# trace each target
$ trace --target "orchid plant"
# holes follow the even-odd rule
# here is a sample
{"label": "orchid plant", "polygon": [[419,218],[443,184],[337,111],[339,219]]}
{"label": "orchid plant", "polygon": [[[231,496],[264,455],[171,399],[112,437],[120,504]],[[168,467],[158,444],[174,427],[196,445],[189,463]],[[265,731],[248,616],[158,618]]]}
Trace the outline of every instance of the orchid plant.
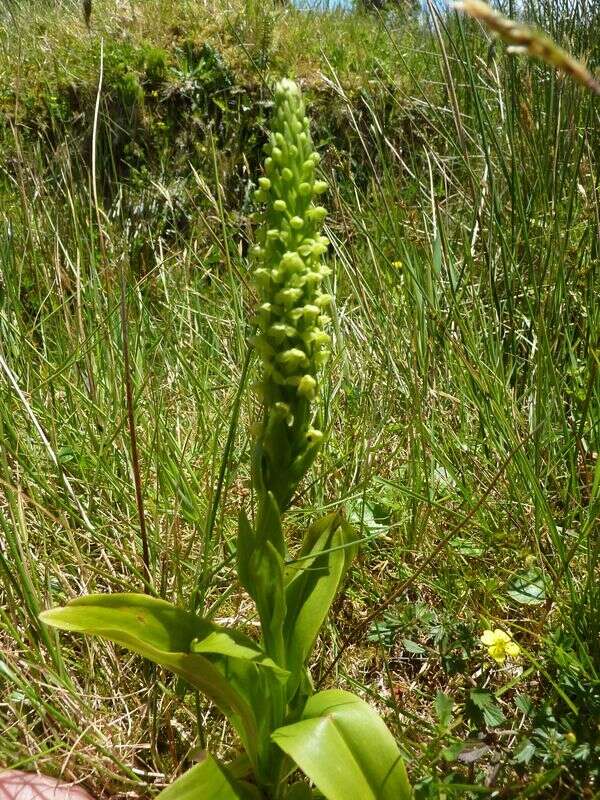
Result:
{"label": "orchid plant", "polygon": [[255,335],[250,339],[260,358],[261,374],[258,386],[263,416],[255,431],[252,470],[255,505],[252,521],[241,512],[237,539],[237,569],[240,583],[254,601],[261,624],[261,641],[156,598],[141,594],[88,595],[42,613],[44,623],[66,630],[94,634],[124,646],[175,673],[208,697],[228,717],[243,750],[226,764],[209,754],[159,794],[160,800],[306,800],[323,796],[332,800],[408,800],[412,795],[402,757],[391,733],[374,710],[358,696],[336,689],[315,692],[309,669],[312,649],[357,548],[357,534],[338,512],[323,517],[309,527],[295,556],[291,560],[281,522],[299,486],[322,446],[323,434],[315,425],[320,370],[330,353],[327,309],[331,299],[322,286],[331,269],[322,262],[329,243],[320,231],[327,211],[316,202],[328,186],[316,177],[318,156],[314,149],[300,91],[294,81],[282,80],[275,89],[271,131],[264,168],[255,197],[264,220],[256,244],[254,279],[260,299],[253,321]]}

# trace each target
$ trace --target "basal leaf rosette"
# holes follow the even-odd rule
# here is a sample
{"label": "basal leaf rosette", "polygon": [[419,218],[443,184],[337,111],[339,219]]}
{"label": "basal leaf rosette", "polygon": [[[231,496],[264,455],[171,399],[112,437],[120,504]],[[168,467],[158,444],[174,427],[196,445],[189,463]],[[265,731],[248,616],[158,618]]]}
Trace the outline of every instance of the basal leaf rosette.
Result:
{"label": "basal leaf rosette", "polygon": [[327,211],[315,200],[328,186],[314,176],[319,157],[314,150],[300,89],[293,81],[283,80],[276,86],[270,138],[265,148],[267,155],[255,199],[264,205],[264,221],[254,253],[257,264],[253,276],[260,298],[254,321],[258,329],[252,341],[261,358],[262,372],[258,387],[264,406],[264,417],[258,433],[254,471],[259,490],[271,491],[282,511],[288,506],[297,484],[314,458],[323,434],[312,426],[312,401],[317,397],[319,369],[330,355],[330,337],[324,330],[330,320],[326,312],[332,298],[322,289],[323,280],[330,274],[330,269],[321,261],[329,242],[320,232]]}

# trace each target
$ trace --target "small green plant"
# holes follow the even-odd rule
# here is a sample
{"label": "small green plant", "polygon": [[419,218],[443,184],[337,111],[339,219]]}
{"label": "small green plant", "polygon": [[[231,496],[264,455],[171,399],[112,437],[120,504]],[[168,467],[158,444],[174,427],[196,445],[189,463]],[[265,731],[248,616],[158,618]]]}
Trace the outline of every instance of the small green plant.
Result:
{"label": "small green plant", "polygon": [[255,251],[258,264],[254,274],[260,297],[252,342],[261,358],[260,394],[264,414],[256,430],[252,467],[256,504],[253,522],[242,512],[239,521],[237,561],[239,579],[256,604],[262,631],[260,644],[243,634],[152,597],[140,594],[89,595],[43,613],[42,621],[61,629],[96,634],[126,647],[175,672],[210,698],[228,717],[246,752],[226,765],[209,755],[160,794],[161,800],[259,798],[290,800],[323,796],[332,800],[403,800],[412,796],[404,765],[393,736],[376,713],[358,697],[340,690],[314,692],[308,665],[315,641],[356,550],[357,535],[339,513],[329,514],[309,527],[296,557],[290,560],[281,519],[324,440],[314,421],[320,367],[329,355],[330,340],[325,330],[329,297],[321,287],[330,270],[321,262],[328,245],[320,230],[326,211],[313,201],[328,187],[314,176],[317,161],[300,92],[295,83],[285,80],[277,85],[268,155],[255,199],[264,205],[264,222]]}
{"label": "small green plant", "polygon": [[168,74],[169,64],[169,56],[167,52],[161,48],[155,47],[151,45],[147,45],[142,48],[142,65],[144,72],[145,80],[152,86],[158,86],[166,80]]}

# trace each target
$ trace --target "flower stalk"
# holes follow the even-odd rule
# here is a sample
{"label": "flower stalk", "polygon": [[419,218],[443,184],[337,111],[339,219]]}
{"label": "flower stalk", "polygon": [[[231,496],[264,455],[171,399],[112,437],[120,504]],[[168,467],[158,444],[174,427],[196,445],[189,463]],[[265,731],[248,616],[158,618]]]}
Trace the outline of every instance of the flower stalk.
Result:
{"label": "flower stalk", "polygon": [[271,137],[265,148],[267,155],[255,199],[263,205],[263,222],[253,254],[256,261],[254,280],[260,300],[253,319],[257,331],[251,340],[261,359],[261,378],[257,388],[263,404],[263,416],[257,431],[252,479],[260,497],[271,491],[281,512],[287,508],[298,484],[317,454],[324,435],[313,423],[313,403],[318,393],[319,371],[330,355],[330,338],[325,329],[329,321],[326,311],[331,299],[321,286],[331,270],[321,261],[329,243],[320,231],[327,212],[317,201],[328,185],[315,177],[315,171],[319,158],[314,149],[300,91],[293,81],[283,80],[276,85]]}

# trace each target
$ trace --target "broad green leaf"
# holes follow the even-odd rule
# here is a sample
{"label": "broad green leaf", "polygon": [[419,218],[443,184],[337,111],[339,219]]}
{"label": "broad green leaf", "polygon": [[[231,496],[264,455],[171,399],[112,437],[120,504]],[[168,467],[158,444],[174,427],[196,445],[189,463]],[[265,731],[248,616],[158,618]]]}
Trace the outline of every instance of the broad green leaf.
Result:
{"label": "broad green leaf", "polygon": [[255,545],[255,537],[254,532],[245,513],[242,510],[239,515],[238,522],[237,551],[236,553],[238,577],[241,584],[253,598],[253,586],[249,570],[250,561]]}
{"label": "broad green leaf", "polygon": [[483,710],[483,715],[485,723],[488,727],[497,727],[503,724],[507,720],[502,710],[498,705],[495,704],[484,709]]}
{"label": "broad green leaf", "polygon": [[275,549],[283,559],[285,556],[285,546],[281,523],[281,513],[274,496],[272,492],[268,492],[266,496],[259,506],[256,522],[256,542],[259,547],[267,542],[271,543]]}
{"label": "broad green leaf", "polygon": [[[295,563],[290,565],[289,578],[286,588],[286,615],[284,627],[284,636],[286,651],[286,665],[294,675],[298,675],[305,664],[338,590],[356,550],[356,535],[352,527],[342,522],[334,514],[327,519],[327,526],[313,542],[311,534],[307,538],[312,545],[306,555],[303,548]],[[289,691],[293,692],[295,688],[292,681]],[[322,530],[320,525],[315,530]]]}
{"label": "broad green leaf", "polygon": [[308,556],[314,548],[316,544],[323,534],[329,532],[336,524],[340,522],[340,516],[335,512],[321,518],[308,527],[305,533],[300,547],[293,562],[286,569],[286,585],[291,580],[298,575],[298,560]]}
{"label": "broad green leaf", "polygon": [[347,517],[350,523],[354,525],[360,532],[361,536],[375,536],[383,534],[389,529],[389,525],[385,524],[377,513],[377,509],[376,505],[373,501],[363,498],[357,498],[347,505]]}
{"label": "broad green leaf", "polygon": [[481,714],[485,723],[489,727],[496,727],[505,721],[505,717],[493,694],[483,689],[477,688],[472,688],[469,693],[470,702]]}
{"label": "broad green leaf", "polygon": [[237,552],[238,574],[241,582],[255,602],[260,619],[265,649],[277,662],[284,663],[284,649],[282,628],[285,612],[285,601],[283,587],[283,576],[285,547],[281,525],[281,513],[272,492],[265,493],[260,498],[255,530],[251,525],[246,516],[242,513],[239,519]]}
{"label": "broad green leaf", "polygon": [[[119,630],[125,635],[141,636],[140,626],[143,625],[143,634],[149,645],[165,650],[219,655],[252,661],[285,676],[285,672],[266,656],[254,641],[238,631],[219,626],[186,610],[178,608],[163,600],[140,594],[111,594],[107,595],[90,595],[72,600],[65,607],[52,609],[41,613],[41,618],[45,623],[65,629],[102,634],[101,630],[108,625],[115,630]],[[83,626],[94,626],[93,630]]]}
{"label": "broad green leaf", "polygon": [[188,611],[180,609],[162,600],[139,594],[113,594],[109,595],[90,595],[72,600],[66,606],[45,611],[40,616],[46,624],[66,630],[98,635],[122,645],[179,675],[208,696],[227,715],[238,732],[250,756],[256,757],[260,710],[272,690],[264,673],[269,673],[281,680],[285,675],[248,637],[213,624]]}
{"label": "broad green leaf", "polygon": [[281,728],[273,733],[272,738],[283,751],[291,757],[328,800],[410,800],[412,794],[401,755],[392,735],[382,720],[371,707],[355,695],[339,690],[328,690],[314,695],[307,701],[301,721]]}
{"label": "broad green leaf", "polygon": [[255,601],[260,618],[264,644],[267,653],[280,663],[284,661],[284,649],[282,628],[285,612],[285,601],[283,587],[283,575],[285,547],[281,525],[281,514],[273,494],[269,492],[264,494],[260,502],[255,531],[246,517],[242,512],[239,519],[237,553],[238,573],[241,583]]}
{"label": "broad green leaf", "polygon": [[517,603],[528,605],[540,604],[544,602],[546,598],[546,579],[540,568],[533,567],[523,573],[514,575],[509,584],[507,592],[509,596],[513,598]]}
{"label": "broad green leaf", "polygon": [[283,559],[274,546],[270,541],[266,541],[262,547],[257,547],[250,560],[249,571],[253,585],[253,595],[260,618],[263,637],[266,651],[279,662],[283,664],[284,658],[283,624],[285,613],[285,600],[283,586]]}
{"label": "broad green leaf", "polygon": [[518,744],[513,752],[513,761],[517,764],[528,764],[531,759],[536,753],[536,747],[529,738],[525,737]]}
{"label": "broad green leaf", "polygon": [[219,629],[216,625],[213,630],[202,637],[196,637],[191,641],[190,648],[192,653],[215,654],[251,661],[265,668],[270,669],[284,681],[288,675],[287,671],[281,668],[271,659],[265,656],[264,652],[251,640],[247,640],[238,632],[224,628]]}
{"label": "broad green leaf", "polygon": [[216,800],[259,800],[261,794],[253,787],[247,787],[234,779],[227,769],[216,761],[210,754],[206,754],[203,760],[185,773],[159,794],[156,800]]}
{"label": "broad green leaf", "polygon": [[453,704],[454,706],[453,698],[449,695],[439,691],[436,696],[435,702],[434,704],[437,717],[441,726],[445,728],[450,724],[452,718]]}
{"label": "broad green leaf", "polygon": [[421,645],[414,641],[409,639],[404,639],[402,640],[404,648],[407,652],[419,655],[424,654],[427,652]]}

